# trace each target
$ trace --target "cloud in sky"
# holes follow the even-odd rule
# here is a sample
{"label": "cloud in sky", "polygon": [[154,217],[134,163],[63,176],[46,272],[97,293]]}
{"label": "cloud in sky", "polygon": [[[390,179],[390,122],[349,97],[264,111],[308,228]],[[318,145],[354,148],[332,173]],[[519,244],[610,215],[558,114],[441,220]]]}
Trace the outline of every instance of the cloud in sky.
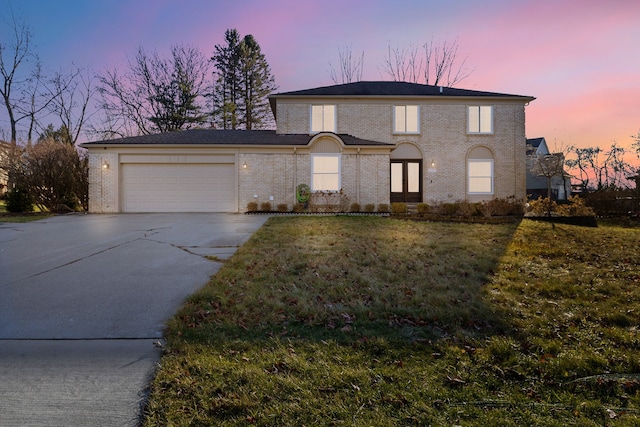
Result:
{"label": "cloud in sky", "polygon": [[633,141],[630,136],[640,130],[640,3],[636,0],[460,0],[453,2],[414,0],[242,0],[139,0],[135,1],[33,0],[23,2],[0,0],[28,22],[33,32],[43,64],[52,69],[68,67],[72,63],[101,71],[106,67],[121,67],[140,45],[149,51],[168,52],[171,45],[183,43],[198,46],[207,56],[213,52],[215,44],[221,43],[226,29],[237,28],[241,35],[253,34],[262,47],[282,92],[332,84],[329,75],[330,63],[338,66],[338,48],[349,45],[355,54],[365,53],[364,80],[378,80],[384,78],[380,70],[388,47],[418,47],[430,40],[459,40],[459,58],[466,58],[472,73],[460,86],[472,89],[536,96],[536,100],[527,107],[527,136],[544,136],[553,144],[607,147],[614,141],[628,148]]}

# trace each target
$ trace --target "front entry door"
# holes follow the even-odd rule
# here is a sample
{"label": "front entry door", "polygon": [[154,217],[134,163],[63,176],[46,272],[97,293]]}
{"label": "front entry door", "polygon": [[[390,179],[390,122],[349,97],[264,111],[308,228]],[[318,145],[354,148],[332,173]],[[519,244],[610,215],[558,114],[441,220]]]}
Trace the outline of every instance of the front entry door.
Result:
{"label": "front entry door", "polygon": [[391,202],[402,202],[417,203],[422,202],[422,160],[391,160]]}

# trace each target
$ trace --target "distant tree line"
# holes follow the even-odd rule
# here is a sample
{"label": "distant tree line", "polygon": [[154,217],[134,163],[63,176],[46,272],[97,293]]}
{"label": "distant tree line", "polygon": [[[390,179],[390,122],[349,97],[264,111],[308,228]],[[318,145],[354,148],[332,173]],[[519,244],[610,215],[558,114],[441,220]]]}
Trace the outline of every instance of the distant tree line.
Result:
{"label": "distant tree line", "polygon": [[635,185],[633,176],[639,174],[640,170],[625,158],[627,154],[632,154],[634,150],[638,159],[640,159],[640,144],[637,140],[640,136],[634,137],[636,142],[632,146],[632,150],[626,149],[614,142],[608,149],[597,147],[582,147],[572,146],[568,147],[565,163],[572,176],[575,188],[580,192],[588,192],[629,188]]}
{"label": "distant tree line", "polygon": [[274,77],[258,43],[251,34],[241,38],[237,30],[231,29],[225,32],[224,43],[215,45],[213,57],[208,58],[196,48],[183,45],[172,46],[170,58],[163,58],[156,52],[149,54],[141,47],[124,72],[116,69],[109,70],[99,76],[100,107],[106,119],[100,131],[104,138],[175,131],[205,126],[226,129],[261,129],[271,125],[267,96],[276,89]]}
{"label": "distant tree line", "polygon": [[[124,69],[111,68],[94,75],[76,66],[70,71],[49,73],[43,67],[34,49],[32,33],[26,23],[17,19],[11,13],[0,20],[4,20],[0,40],[0,95],[8,128],[0,128],[0,139],[11,143],[29,145],[39,139],[50,138],[66,143],[76,144],[82,133],[103,139],[181,130],[197,127],[216,127],[226,129],[262,129],[273,125],[267,97],[276,88],[274,76],[257,40],[250,34],[243,37],[233,28],[224,33],[224,43],[214,45],[212,56],[208,57],[195,47],[184,45],[172,46],[168,58],[140,47]],[[101,120],[99,124],[88,122],[92,118]],[[57,122],[55,127],[49,120]]]}

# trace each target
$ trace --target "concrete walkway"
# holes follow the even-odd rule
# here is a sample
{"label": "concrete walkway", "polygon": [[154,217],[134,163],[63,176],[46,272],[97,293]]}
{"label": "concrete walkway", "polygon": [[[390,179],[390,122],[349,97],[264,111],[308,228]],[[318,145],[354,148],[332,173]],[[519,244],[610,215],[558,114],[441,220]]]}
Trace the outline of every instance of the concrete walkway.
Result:
{"label": "concrete walkway", "polygon": [[81,215],[61,216],[25,224],[0,223],[0,426],[79,426],[90,425],[111,426],[136,425],[146,389],[160,355],[156,344],[161,341],[163,326],[188,295],[203,286],[222,264],[206,258],[207,254],[222,259],[230,257],[268,217],[226,214],[130,214],[126,215]]}

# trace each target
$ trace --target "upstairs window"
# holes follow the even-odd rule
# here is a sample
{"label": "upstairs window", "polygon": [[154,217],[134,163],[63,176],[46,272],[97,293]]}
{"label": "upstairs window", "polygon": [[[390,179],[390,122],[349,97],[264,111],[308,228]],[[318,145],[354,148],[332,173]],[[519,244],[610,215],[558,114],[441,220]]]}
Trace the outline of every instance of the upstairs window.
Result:
{"label": "upstairs window", "polygon": [[333,191],[337,192],[341,189],[340,174],[340,154],[311,154],[311,160],[312,164],[311,191]]}
{"label": "upstairs window", "polygon": [[336,126],[336,119],[335,115],[336,109],[335,105],[311,105],[311,133],[328,132],[335,132]]}
{"label": "upstairs window", "polygon": [[399,105],[394,107],[394,133],[400,133],[419,134],[419,106],[415,105]]}
{"label": "upstairs window", "polygon": [[468,133],[487,134],[493,133],[493,106],[468,106]]}

